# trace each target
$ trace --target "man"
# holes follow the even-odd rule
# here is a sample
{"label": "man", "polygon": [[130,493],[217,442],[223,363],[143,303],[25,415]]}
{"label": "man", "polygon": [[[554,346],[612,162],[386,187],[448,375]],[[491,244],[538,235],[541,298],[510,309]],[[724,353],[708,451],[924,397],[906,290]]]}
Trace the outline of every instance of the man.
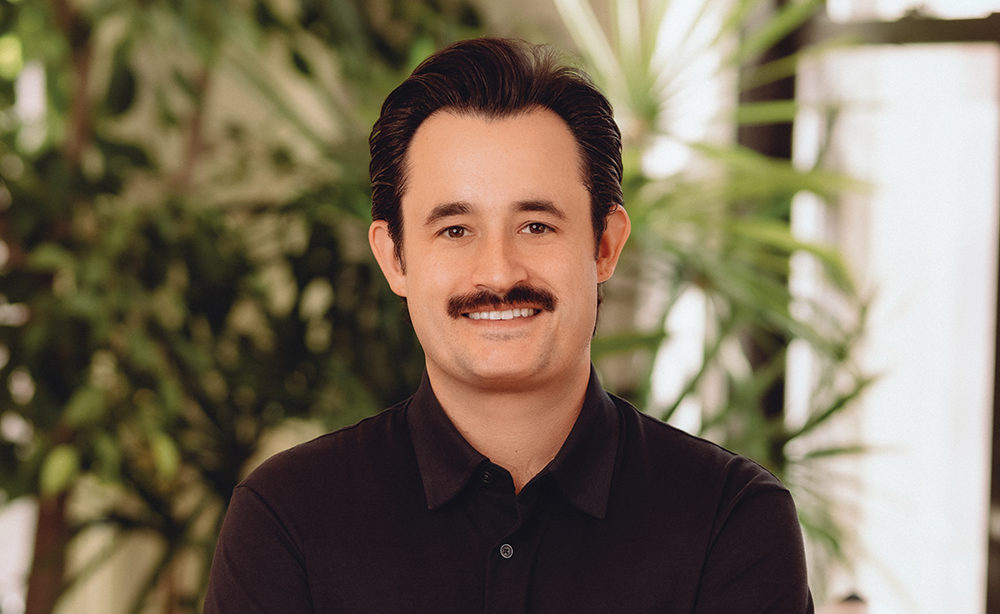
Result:
{"label": "man", "polygon": [[387,98],[371,136],[373,203],[370,245],[393,291],[404,298],[426,357],[425,377],[414,397],[367,420],[277,455],[255,470],[234,492],[213,563],[205,612],[501,613],[811,612],[800,531],[790,495],[773,476],[751,462],[648,417],[602,390],[588,358],[599,305],[599,284],[611,276],[631,227],[622,203],[620,135],[606,100],[580,72],[560,66],[548,51],[512,40],[482,39],[455,44],[427,60]]}

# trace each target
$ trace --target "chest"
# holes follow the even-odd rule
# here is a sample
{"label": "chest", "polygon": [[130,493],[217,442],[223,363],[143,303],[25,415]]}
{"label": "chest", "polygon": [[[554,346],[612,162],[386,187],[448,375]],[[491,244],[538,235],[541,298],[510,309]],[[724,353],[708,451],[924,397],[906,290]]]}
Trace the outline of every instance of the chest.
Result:
{"label": "chest", "polygon": [[471,488],[443,507],[430,510],[420,497],[382,502],[370,500],[335,506],[319,527],[310,528],[304,550],[315,612],[428,613],[601,613],[688,612],[692,609],[710,526],[685,518],[670,518],[671,501],[651,496],[644,505],[612,506],[606,518],[595,518],[574,507],[552,489],[525,502],[487,488]]}

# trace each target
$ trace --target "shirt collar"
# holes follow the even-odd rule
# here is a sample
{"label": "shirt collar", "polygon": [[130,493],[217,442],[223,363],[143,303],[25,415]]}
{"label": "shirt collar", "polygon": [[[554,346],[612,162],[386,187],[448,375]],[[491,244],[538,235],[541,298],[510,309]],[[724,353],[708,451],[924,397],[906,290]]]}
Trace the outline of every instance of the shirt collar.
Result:
{"label": "shirt collar", "polygon": [[407,410],[407,422],[417,458],[429,509],[437,508],[453,498],[465,485],[475,470],[486,457],[473,448],[461,435],[441,407],[432,389],[426,370],[420,385]]}
{"label": "shirt collar", "polygon": [[586,396],[579,416],[566,441],[547,469],[568,501],[583,512],[600,519],[606,516],[617,455],[621,428],[621,420],[617,407],[610,396],[602,387],[592,365]]}
{"label": "shirt collar", "polygon": [[[590,378],[583,406],[574,426],[559,452],[543,473],[550,474],[563,496],[573,505],[585,513],[600,519],[606,516],[621,427],[618,411],[610,396],[603,390],[592,366]],[[425,372],[420,386],[412,399],[407,412],[407,423],[414,446],[429,508],[434,509],[448,502],[460,492],[486,457],[474,449],[461,435],[440,406]]]}

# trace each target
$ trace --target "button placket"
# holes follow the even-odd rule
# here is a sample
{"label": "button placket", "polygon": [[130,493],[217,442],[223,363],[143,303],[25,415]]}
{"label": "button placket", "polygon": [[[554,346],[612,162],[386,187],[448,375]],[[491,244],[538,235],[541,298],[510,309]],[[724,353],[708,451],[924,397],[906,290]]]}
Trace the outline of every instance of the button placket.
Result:
{"label": "button placket", "polygon": [[508,614],[525,611],[531,579],[532,563],[537,544],[538,517],[533,511],[535,497],[520,501],[513,491],[513,483],[503,469],[481,467],[477,474],[482,484],[485,471],[493,474],[493,483],[486,490],[498,489],[501,485],[516,507],[516,521],[493,545],[487,561],[485,588],[485,614]]}
{"label": "button placket", "polygon": [[514,535],[508,535],[501,541],[494,545],[487,568],[485,600],[485,614],[510,614],[524,611],[525,607],[530,566],[523,556],[514,557]]}

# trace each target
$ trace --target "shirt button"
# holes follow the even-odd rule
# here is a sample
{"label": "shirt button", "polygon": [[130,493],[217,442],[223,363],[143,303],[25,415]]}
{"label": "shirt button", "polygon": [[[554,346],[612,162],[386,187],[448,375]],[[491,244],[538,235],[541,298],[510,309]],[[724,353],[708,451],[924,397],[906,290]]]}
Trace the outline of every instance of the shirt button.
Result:
{"label": "shirt button", "polygon": [[488,471],[483,471],[480,477],[483,483],[489,484],[494,480],[492,473]]}
{"label": "shirt button", "polygon": [[501,556],[505,559],[510,559],[513,554],[513,548],[508,544],[503,544],[500,548],[499,552]]}

